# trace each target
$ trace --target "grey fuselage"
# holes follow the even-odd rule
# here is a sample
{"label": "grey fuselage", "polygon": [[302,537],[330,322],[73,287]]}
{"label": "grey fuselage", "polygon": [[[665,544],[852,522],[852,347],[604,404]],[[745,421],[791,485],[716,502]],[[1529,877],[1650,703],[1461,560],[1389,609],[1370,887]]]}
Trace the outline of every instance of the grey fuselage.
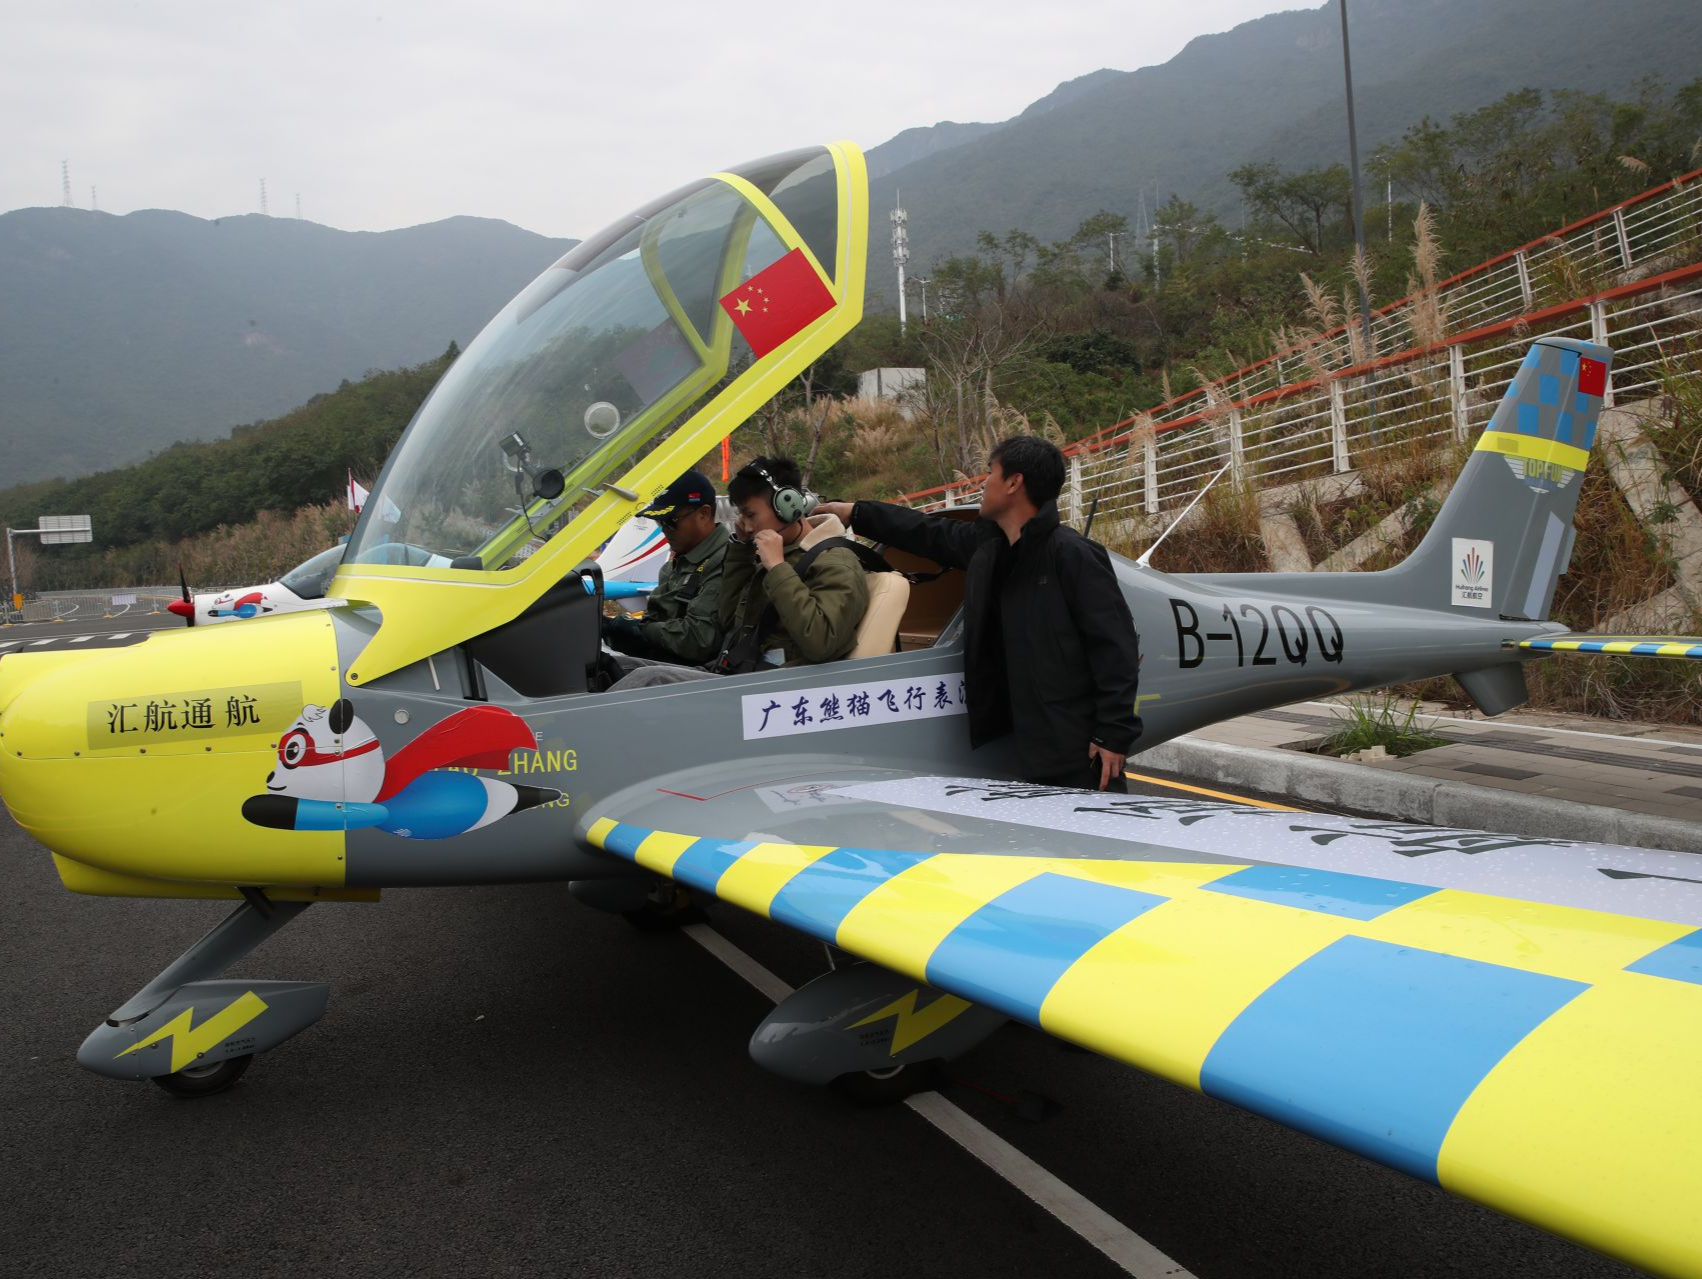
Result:
{"label": "grey fuselage", "polygon": [[[400,886],[586,878],[632,871],[579,842],[589,812],[609,795],[633,788],[668,791],[671,776],[725,759],[773,760],[770,782],[805,782],[814,773],[843,779],[861,768],[992,778],[1018,776],[1011,738],[970,750],[965,715],[952,712],[882,724],[845,718],[831,727],[770,737],[747,731],[745,699],[783,719],[801,699],[818,711],[821,691],[856,686],[955,696],[964,670],[961,626],[954,621],[931,647],[884,656],[621,692],[527,698],[482,671],[483,697],[522,716],[539,738],[536,753],[517,752],[504,778],[562,791],[561,801],[449,840],[410,840],[371,830],[349,832],[349,885]],[[1383,573],[1171,575],[1112,557],[1140,636],[1142,655],[1138,708],[1145,727],[1137,750],[1230,717],[1309,698],[1482,668],[1517,669],[1520,660],[1502,646],[1504,641],[1554,630],[1554,625],[1460,616],[1395,602],[1404,597],[1442,599],[1449,583],[1411,563]],[[469,704],[464,655],[454,651],[345,692],[388,751],[399,748],[417,729]],[[373,623],[357,610],[334,612],[344,670],[364,646]]]}

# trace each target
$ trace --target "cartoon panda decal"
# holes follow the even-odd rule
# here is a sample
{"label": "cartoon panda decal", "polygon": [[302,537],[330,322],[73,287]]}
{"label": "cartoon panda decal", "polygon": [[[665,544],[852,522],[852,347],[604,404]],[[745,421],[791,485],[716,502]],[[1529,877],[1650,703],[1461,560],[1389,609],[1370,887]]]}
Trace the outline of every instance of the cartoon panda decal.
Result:
{"label": "cartoon panda decal", "polygon": [[235,618],[245,620],[274,611],[275,605],[268,600],[263,590],[253,590],[239,596],[234,592],[227,593],[214,599],[208,611],[209,617],[216,619]]}
{"label": "cartoon panda decal", "polygon": [[537,741],[523,719],[500,707],[482,706],[459,710],[420,734],[387,759],[374,732],[354,714],[350,700],[340,699],[330,707],[309,705],[278,741],[276,764],[266,779],[266,794],[249,797],[242,805],[243,816],[254,825],[287,830],[349,830],[373,827],[404,838],[439,839],[464,834],[515,813],[561,799],[559,790],[514,784],[451,769],[507,769],[512,751],[534,749]]}

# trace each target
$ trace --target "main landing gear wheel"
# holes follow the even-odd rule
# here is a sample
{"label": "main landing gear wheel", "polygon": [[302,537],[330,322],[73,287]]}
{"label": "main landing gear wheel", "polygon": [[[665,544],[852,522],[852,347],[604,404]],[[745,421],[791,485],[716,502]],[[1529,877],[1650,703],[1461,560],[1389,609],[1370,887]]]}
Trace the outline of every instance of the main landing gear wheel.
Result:
{"label": "main landing gear wheel", "polygon": [[834,1086],[853,1103],[862,1106],[878,1106],[896,1104],[915,1094],[937,1088],[943,1079],[943,1062],[936,1059],[897,1065],[886,1069],[847,1073],[834,1079]]}
{"label": "main landing gear wheel", "polygon": [[208,1096],[226,1090],[244,1074],[253,1060],[252,1053],[205,1065],[187,1067],[174,1073],[152,1077],[152,1082],[174,1096],[188,1098]]}
{"label": "main landing gear wheel", "polygon": [[622,917],[640,931],[667,931],[689,923],[702,922],[706,916],[696,904],[690,890],[671,881],[663,881],[643,905],[635,909],[622,912]]}

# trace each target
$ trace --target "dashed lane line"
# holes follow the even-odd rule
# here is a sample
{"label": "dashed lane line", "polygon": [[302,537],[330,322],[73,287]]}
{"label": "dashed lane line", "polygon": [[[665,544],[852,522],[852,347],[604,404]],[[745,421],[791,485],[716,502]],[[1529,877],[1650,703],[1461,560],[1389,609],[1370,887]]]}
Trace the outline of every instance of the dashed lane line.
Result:
{"label": "dashed lane line", "polygon": [[[907,1098],[906,1106],[974,1157],[1135,1279],[1195,1279],[1191,1272],[935,1091]],[[793,992],[793,987],[705,923],[683,925],[685,934],[776,1004]]]}

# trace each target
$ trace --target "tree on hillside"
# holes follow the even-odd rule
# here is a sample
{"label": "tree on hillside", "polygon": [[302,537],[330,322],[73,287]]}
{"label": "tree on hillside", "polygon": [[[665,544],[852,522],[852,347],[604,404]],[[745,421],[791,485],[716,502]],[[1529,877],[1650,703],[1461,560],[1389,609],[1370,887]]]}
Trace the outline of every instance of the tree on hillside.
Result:
{"label": "tree on hillside", "polygon": [[1397,189],[1415,203],[1428,203],[1436,212],[1450,250],[1450,265],[1456,270],[1498,253],[1702,164],[1702,79],[1670,92],[1652,80],[1639,84],[1634,99],[1615,102],[1600,94],[1522,89],[1475,111],[1458,114],[1445,126],[1426,118],[1408,130],[1397,144],[1381,150],[1376,163],[1385,163]]}
{"label": "tree on hillside", "polygon": [[934,452],[943,479],[954,469],[970,475],[979,469],[990,444],[988,437],[998,405],[994,379],[1001,369],[1009,367],[1040,334],[1036,320],[1014,308],[988,304],[974,311],[961,312],[928,327],[922,341],[928,356],[929,373],[925,403],[925,419],[930,425]]}
{"label": "tree on hillside", "polygon": [[1220,253],[1228,246],[1227,237],[1216,216],[1173,194],[1156,212],[1154,227],[1159,239],[1161,261],[1168,266],[1186,265],[1199,254],[1208,250]]}
{"label": "tree on hillside", "polygon": [[1346,167],[1340,164],[1283,174],[1274,162],[1244,164],[1229,175],[1232,182],[1237,186],[1255,219],[1280,226],[1316,253],[1322,253],[1326,245],[1326,228],[1334,229],[1351,220],[1351,181]]}
{"label": "tree on hillside", "polygon": [[831,403],[857,393],[857,375],[847,366],[844,347],[837,343],[752,416],[752,422],[761,432],[767,454],[793,457],[799,463],[805,487],[809,485],[831,422]]}

